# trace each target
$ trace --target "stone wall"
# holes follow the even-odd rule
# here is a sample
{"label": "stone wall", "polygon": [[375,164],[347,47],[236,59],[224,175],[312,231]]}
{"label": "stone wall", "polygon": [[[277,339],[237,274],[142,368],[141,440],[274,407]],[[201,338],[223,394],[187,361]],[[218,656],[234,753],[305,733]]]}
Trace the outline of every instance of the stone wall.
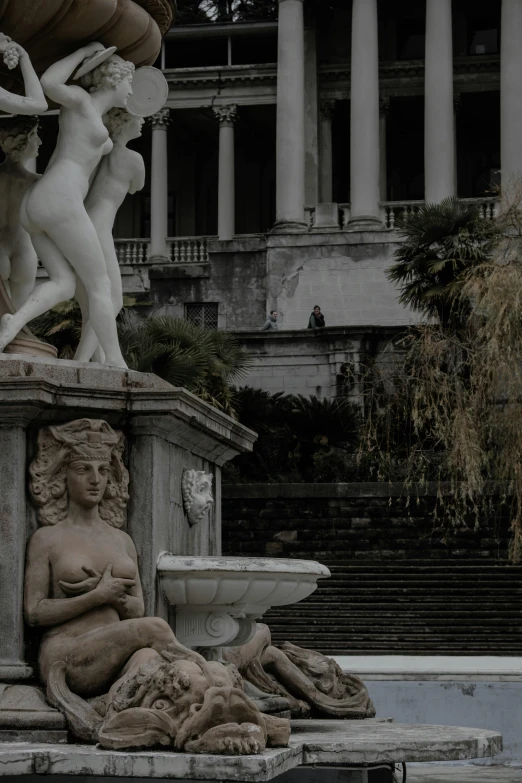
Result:
{"label": "stone wall", "polygon": [[393,255],[398,243],[397,234],[384,230],[375,232],[339,232],[299,234],[282,236],[271,235],[267,243],[267,309],[278,309],[283,328],[291,330],[305,328],[313,307],[318,303],[324,314],[327,325],[336,326],[343,325],[357,326],[369,324],[383,326],[409,325],[419,319],[399,304],[397,289],[387,280],[386,271],[393,262]]}
{"label": "stone wall", "polygon": [[341,395],[347,396],[360,404],[362,397],[362,377],[368,357],[376,358],[382,370],[385,365],[393,367],[401,354],[396,345],[396,337],[405,331],[399,327],[353,327],[328,327],[317,330],[306,329],[291,331],[239,331],[235,335],[253,359],[252,368],[240,384],[268,391],[317,396],[321,398],[331,398]]}
{"label": "stone wall", "polygon": [[449,558],[506,557],[509,538],[507,511],[500,506],[496,518],[476,531],[471,519],[469,529],[449,531],[432,517],[437,487],[430,485],[428,494],[408,501],[401,484],[360,483],[356,484],[271,484],[223,485],[223,553],[248,556],[261,555],[315,559],[330,561],[339,560],[391,558],[395,559],[416,558],[444,559]]}
{"label": "stone wall", "polygon": [[[162,312],[183,316],[185,303],[219,302],[219,326],[228,329],[260,329],[270,309],[277,309],[279,313],[279,329],[292,331],[306,328],[311,310],[316,303],[324,310],[327,326],[405,326],[419,319],[398,303],[398,292],[386,277],[386,270],[392,262],[398,237],[389,230],[368,233],[340,231],[325,233],[313,232],[282,236],[275,234],[239,237],[231,241],[208,240],[209,262],[204,264],[171,264],[150,268],[150,292]],[[147,287],[140,278],[136,278],[139,291]],[[127,275],[127,292],[132,282],[131,276]]]}

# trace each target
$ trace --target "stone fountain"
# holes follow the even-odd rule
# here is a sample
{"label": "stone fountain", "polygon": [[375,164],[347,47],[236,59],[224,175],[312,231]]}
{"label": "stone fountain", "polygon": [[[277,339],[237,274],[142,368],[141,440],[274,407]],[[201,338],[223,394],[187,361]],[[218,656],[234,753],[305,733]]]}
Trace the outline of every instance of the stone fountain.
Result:
{"label": "stone fountain", "polygon": [[[329,570],[313,561],[221,557],[220,472],[224,462],[253,447],[256,435],[186,391],[153,376],[126,369],[114,327],[121,300],[110,232],[119,201],[99,207],[116,176],[122,194],[138,189],[143,180],[143,162],[125,147],[140,129],[139,119],[163,105],[161,75],[150,68],[173,14],[170,0],[51,0],[29,7],[29,0],[7,0],[0,7],[2,110],[18,114],[39,114],[52,102],[60,107],[60,137],[51,163],[41,179],[26,177],[16,224],[5,223],[0,242],[6,249],[15,235],[27,250],[27,270],[38,253],[51,278],[17,304],[15,277],[5,276],[0,329],[0,531],[0,767],[2,776],[39,775],[251,781],[295,780],[291,771],[303,765],[321,765],[325,769],[346,767],[346,781],[364,780],[358,770],[399,762],[489,757],[500,750],[501,738],[494,732],[454,727],[401,726],[377,717],[365,685],[325,656],[287,644],[274,648],[268,627],[257,622],[270,607],[295,603],[309,596]],[[31,318],[72,294],[79,298],[84,322],[77,361],[58,360],[23,331]],[[33,135],[6,130],[3,144],[25,156]],[[314,719],[288,721],[288,714]],[[136,95],[128,98],[133,75]]]}

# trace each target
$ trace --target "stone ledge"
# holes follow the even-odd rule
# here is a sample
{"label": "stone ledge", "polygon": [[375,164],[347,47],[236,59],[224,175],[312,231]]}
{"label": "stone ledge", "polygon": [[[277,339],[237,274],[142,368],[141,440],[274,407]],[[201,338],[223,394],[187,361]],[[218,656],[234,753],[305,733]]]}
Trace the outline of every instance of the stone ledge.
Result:
{"label": "stone ledge", "polygon": [[187,450],[221,464],[242,451],[251,451],[257,435],[185,389],[172,386],[158,376],[94,364],[62,360],[43,361],[34,357],[8,356],[0,353],[0,411],[3,422],[28,424],[36,420],[39,424],[62,421],[74,411],[74,417],[101,415],[114,426],[120,426],[131,418],[135,429],[154,429],[159,435],[171,440],[176,436]]}
{"label": "stone ledge", "polygon": [[492,757],[502,750],[501,734],[491,731],[449,726],[395,724],[380,720],[353,721],[331,720],[304,720],[292,722],[292,734],[289,748],[268,750],[259,755],[236,757],[171,753],[163,751],[119,753],[81,745],[0,744],[0,776],[29,774],[62,775],[85,775],[136,778],[166,778],[178,780],[239,781],[246,783],[264,783],[298,766],[319,764],[332,765],[361,765],[381,763],[445,761]]}

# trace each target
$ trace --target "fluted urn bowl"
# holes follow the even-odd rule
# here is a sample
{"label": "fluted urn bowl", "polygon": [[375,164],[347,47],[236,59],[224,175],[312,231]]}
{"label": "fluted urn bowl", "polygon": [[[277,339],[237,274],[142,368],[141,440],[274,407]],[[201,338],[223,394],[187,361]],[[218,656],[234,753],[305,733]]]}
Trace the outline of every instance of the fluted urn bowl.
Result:
{"label": "fluted urn bowl", "polygon": [[180,556],[164,553],[158,558],[157,569],[161,587],[168,602],[177,608],[176,632],[182,642],[191,646],[237,645],[245,643],[255,634],[255,621],[272,607],[293,604],[303,600],[315,591],[319,579],[330,577],[330,572],[327,567],[315,561],[272,558],[225,557],[196,557]]}
{"label": "fluted urn bowl", "polygon": [[[0,31],[24,47],[28,52],[36,71],[39,75],[50,65],[90,41],[99,41],[106,46],[116,46],[119,55],[138,66],[154,63],[160,51],[162,36],[172,24],[175,4],[174,0],[0,0]],[[0,70],[0,85],[12,92],[21,87],[19,68],[11,73],[3,64]]]}

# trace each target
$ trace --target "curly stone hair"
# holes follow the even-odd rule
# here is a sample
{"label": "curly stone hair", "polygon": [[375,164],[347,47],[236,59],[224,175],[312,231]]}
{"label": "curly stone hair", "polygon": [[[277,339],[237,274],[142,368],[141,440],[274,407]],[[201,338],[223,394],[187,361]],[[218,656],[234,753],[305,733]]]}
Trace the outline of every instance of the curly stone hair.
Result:
{"label": "curly stone hair", "polygon": [[114,55],[80,78],[80,84],[91,93],[104,89],[116,87],[122,80],[128,77],[132,77],[135,67],[132,62],[123,60],[120,56]]}
{"label": "curly stone hair", "polygon": [[138,120],[140,119],[126,110],[121,108],[113,108],[104,115],[102,119],[109,132],[111,138],[115,138],[129,122]]}
{"label": "curly stone hair", "polygon": [[31,139],[38,131],[39,126],[38,117],[34,116],[23,117],[19,116],[13,119],[9,119],[5,118],[0,121],[0,146],[4,153],[12,160],[16,161],[20,159]]}
{"label": "curly stone hair", "polygon": [[128,496],[129,473],[123,463],[124,434],[113,430],[108,423],[102,420],[80,419],[61,425],[45,427],[38,432],[37,455],[29,466],[31,498],[38,509],[38,518],[41,525],[54,525],[66,517],[68,504],[66,474],[68,465],[75,460],[106,460],[110,465],[109,476],[104,496],[99,506],[99,516],[113,527],[123,527]]}

